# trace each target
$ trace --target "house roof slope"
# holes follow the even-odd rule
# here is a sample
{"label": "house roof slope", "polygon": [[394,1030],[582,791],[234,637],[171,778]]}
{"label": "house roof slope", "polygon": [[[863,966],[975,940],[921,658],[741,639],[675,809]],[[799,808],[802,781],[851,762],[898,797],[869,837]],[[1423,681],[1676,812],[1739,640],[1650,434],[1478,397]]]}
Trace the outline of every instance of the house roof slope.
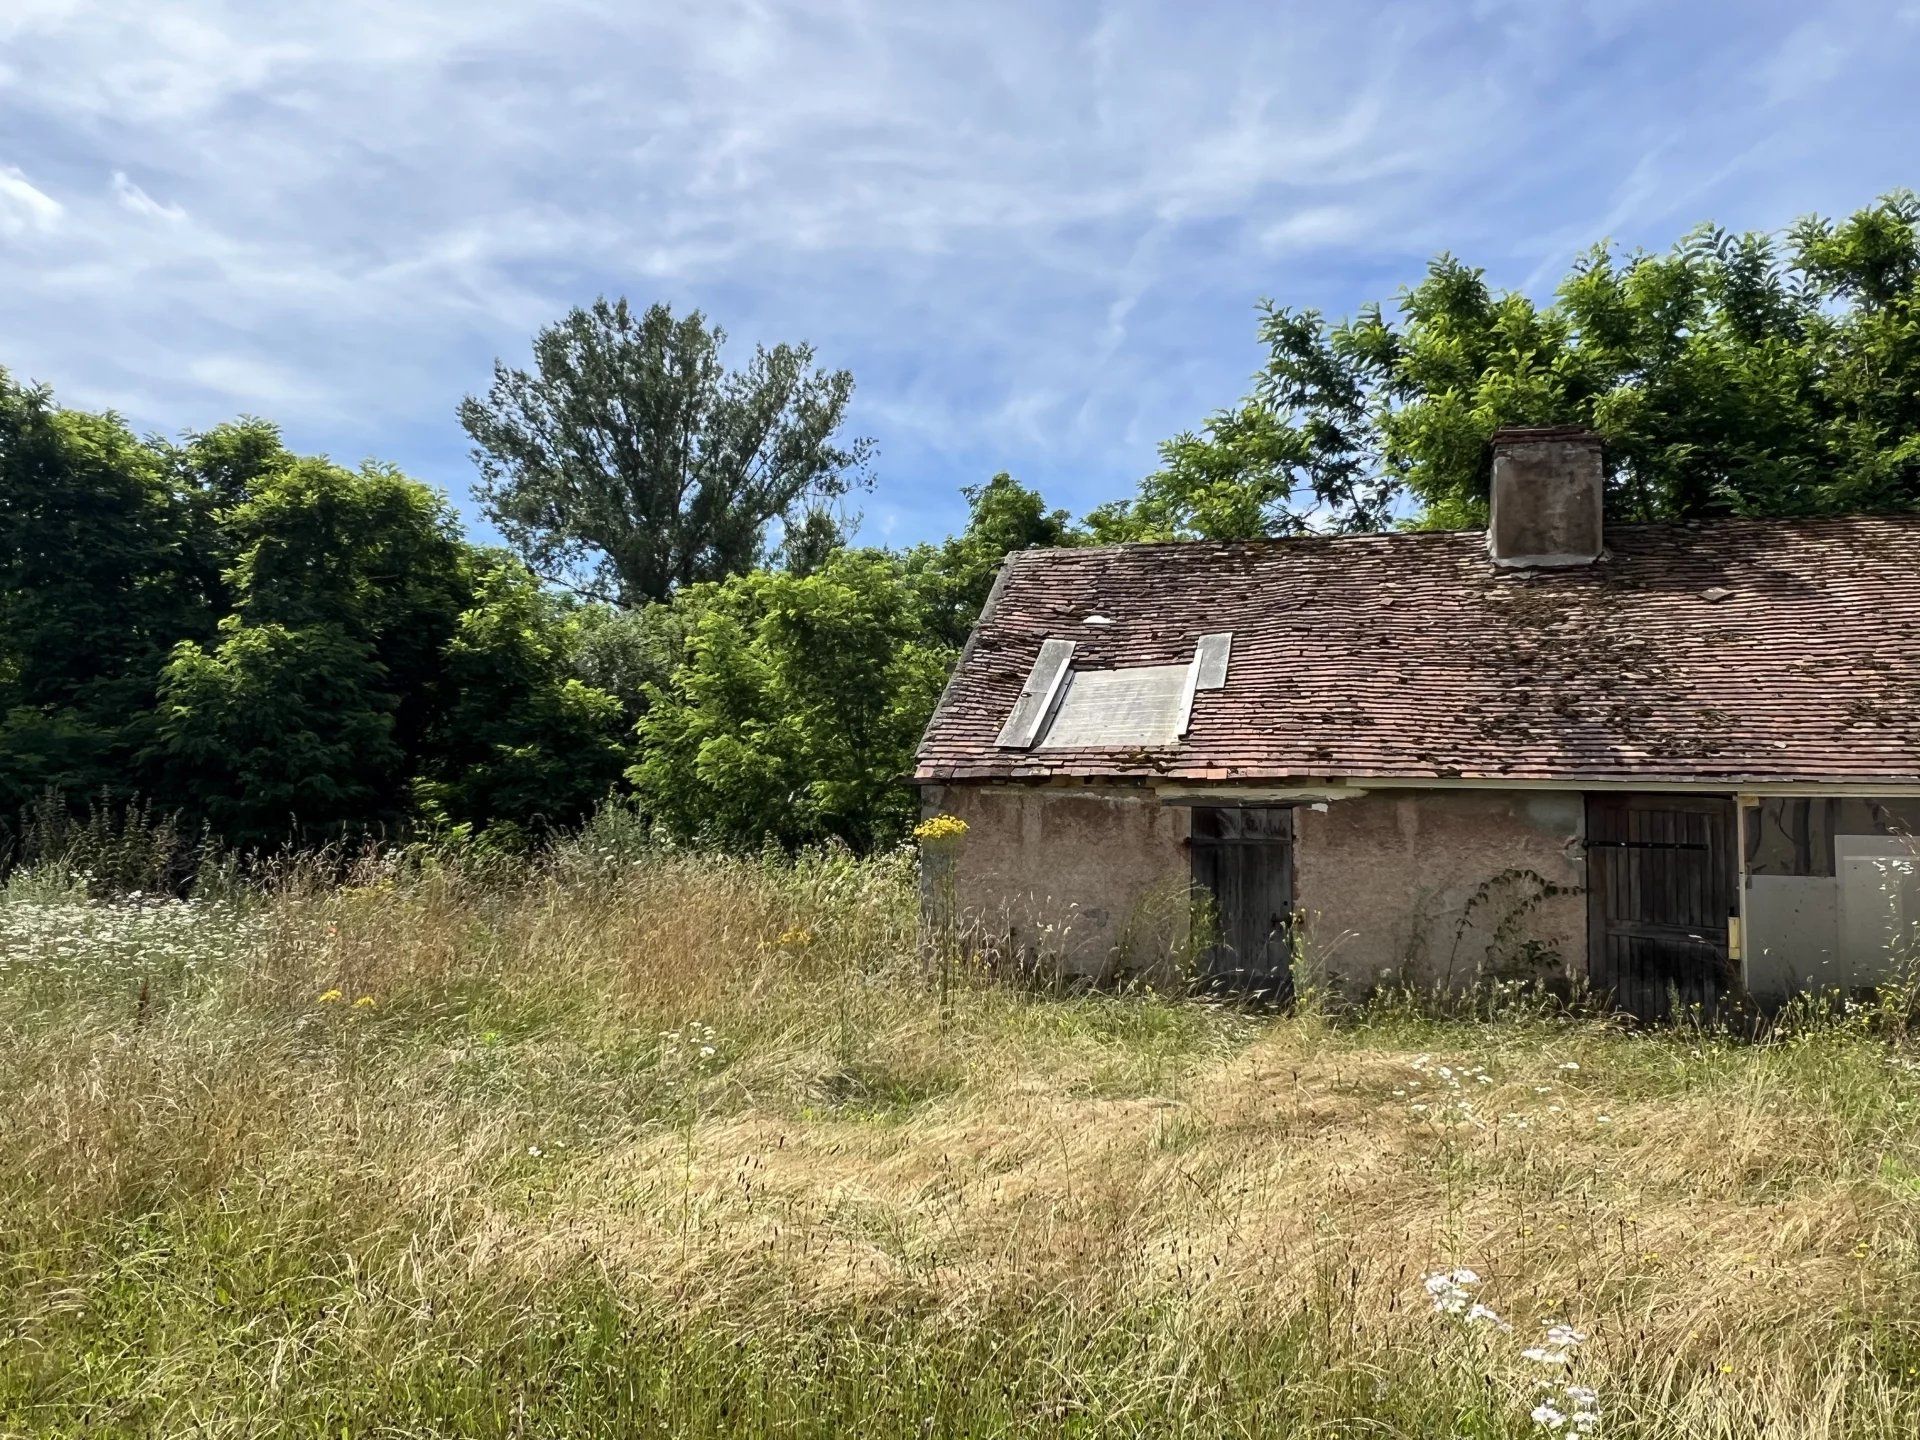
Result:
{"label": "house roof slope", "polygon": [[[1221,543],[1191,542],[1015,553],[922,740],[913,777],[919,781],[1067,776],[1273,781],[1301,778],[1606,781],[1661,778],[1777,782],[1920,781],[1920,515],[1611,527],[1603,560],[1574,570],[1505,570],[1490,564],[1481,531]],[[1185,738],[1158,748],[1003,749],[995,742],[1045,639],[1073,640],[1075,670],[1188,662],[1202,633],[1233,632],[1225,686],[1196,695]]]}

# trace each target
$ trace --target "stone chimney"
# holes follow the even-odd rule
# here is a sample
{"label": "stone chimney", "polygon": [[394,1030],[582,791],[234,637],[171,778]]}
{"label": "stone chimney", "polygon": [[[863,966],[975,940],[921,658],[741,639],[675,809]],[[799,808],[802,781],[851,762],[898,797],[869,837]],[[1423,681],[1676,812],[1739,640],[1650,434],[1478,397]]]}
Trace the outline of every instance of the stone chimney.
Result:
{"label": "stone chimney", "polygon": [[1491,502],[1488,545],[1493,564],[1504,567],[1567,567],[1592,564],[1603,551],[1603,470],[1601,437],[1579,426],[1499,429],[1492,437]]}

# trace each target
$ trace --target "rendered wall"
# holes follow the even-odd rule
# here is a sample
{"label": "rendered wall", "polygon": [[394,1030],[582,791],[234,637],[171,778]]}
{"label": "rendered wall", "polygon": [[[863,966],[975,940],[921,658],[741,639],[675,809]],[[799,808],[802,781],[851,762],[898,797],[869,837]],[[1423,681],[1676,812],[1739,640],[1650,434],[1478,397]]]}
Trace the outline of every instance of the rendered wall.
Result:
{"label": "rendered wall", "polygon": [[[1296,810],[1295,893],[1310,964],[1353,989],[1375,984],[1384,973],[1424,983],[1467,983],[1487,969],[1510,975],[1585,972],[1584,801],[1577,792],[1385,791]],[[1165,973],[1185,958],[1190,874],[1188,808],[1161,804],[1146,790],[951,785],[925,788],[922,812],[955,814],[970,827],[965,840],[923,874],[929,906],[953,906],[959,924],[977,939],[1058,962],[1072,973],[1104,978],[1116,973]]]}
{"label": "rendered wall", "polygon": [[1583,796],[1576,792],[1438,790],[1381,792],[1296,810],[1296,901],[1303,916],[1309,963],[1353,989],[1378,982],[1384,975],[1420,983],[1468,984],[1481,972],[1517,976],[1585,974],[1587,946]]}
{"label": "rendered wall", "polygon": [[1902,964],[1920,962],[1920,827],[1920,801],[1766,797],[1746,811],[1748,987],[1759,995],[1776,997],[1798,989],[1850,988],[1874,983]]}
{"label": "rendered wall", "polygon": [[953,907],[960,930],[976,948],[1104,981],[1118,974],[1169,976],[1183,961],[1189,927],[1188,851],[1189,811],[1161,804],[1145,789],[1118,787],[1102,790],[954,785],[922,788],[922,814],[951,814],[967,822],[968,834],[956,847],[923,867],[923,890],[929,907]]}

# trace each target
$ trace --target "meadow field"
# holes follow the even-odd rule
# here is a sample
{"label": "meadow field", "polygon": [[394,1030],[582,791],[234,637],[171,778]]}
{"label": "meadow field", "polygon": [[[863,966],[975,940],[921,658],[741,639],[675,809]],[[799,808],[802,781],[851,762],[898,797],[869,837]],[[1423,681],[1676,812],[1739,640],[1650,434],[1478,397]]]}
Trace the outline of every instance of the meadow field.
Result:
{"label": "meadow field", "polygon": [[1901,1437],[1920,1435],[1920,1061],[1900,1003],[1794,1016],[1756,1041],[1691,1028],[1642,1032],[1513,1000],[1492,1016],[1392,996],[1345,1009],[1312,997],[1289,1017],[1152,994],[1077,994],[921,960],[911,855],[759,862],[653,851],[589,836],[533,863],[370,859],[339,883],[293,865],[266,888],[211,884],[192,899],[100,895],[52,865],[15,873],[0,901],[0,1435],[265,1436],[1514,1436]]}

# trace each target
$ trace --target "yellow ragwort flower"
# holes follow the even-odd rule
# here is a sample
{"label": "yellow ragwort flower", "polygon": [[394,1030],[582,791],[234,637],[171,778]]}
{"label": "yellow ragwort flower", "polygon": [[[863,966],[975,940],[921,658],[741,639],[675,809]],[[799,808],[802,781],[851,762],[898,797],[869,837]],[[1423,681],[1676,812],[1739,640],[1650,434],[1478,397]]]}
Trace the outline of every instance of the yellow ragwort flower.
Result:
{"label": "yellow ragwort flower", "polygon": [[916,825],[912,833],[916,839],[924,843],[954,840],[958,840],[969,831],[965,821],[955,816],[940,814],[929,818]]}
{"label": "yellow ragwort flower", "polygon": [[318,996],[318,1003],[324,1004],[340,1002],[344,997],[342,991],[336,988],[327,991]]}
{"label": "yellow ragwort flower", "polygon": [[353,1002],[355,1008],[373,1008],[376,1002],[371,995],[362,995]]}

